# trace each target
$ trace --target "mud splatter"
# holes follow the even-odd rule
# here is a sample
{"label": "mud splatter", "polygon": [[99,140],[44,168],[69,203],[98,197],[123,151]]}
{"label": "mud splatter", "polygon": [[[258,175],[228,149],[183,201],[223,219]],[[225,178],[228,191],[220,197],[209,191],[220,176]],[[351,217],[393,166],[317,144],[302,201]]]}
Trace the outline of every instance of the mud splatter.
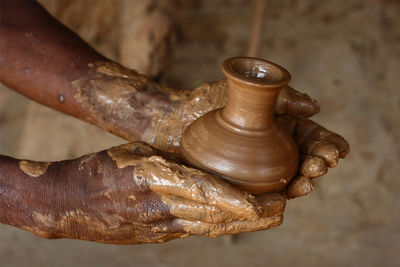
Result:
{"label": "mud splatter", "polygon": [[19,162],[19,166],[22,171],[28,175],[32,177],[38,177],[46,173],[47,169],[51,164],[50,162],[36,162],[24,160],[23,160]]}

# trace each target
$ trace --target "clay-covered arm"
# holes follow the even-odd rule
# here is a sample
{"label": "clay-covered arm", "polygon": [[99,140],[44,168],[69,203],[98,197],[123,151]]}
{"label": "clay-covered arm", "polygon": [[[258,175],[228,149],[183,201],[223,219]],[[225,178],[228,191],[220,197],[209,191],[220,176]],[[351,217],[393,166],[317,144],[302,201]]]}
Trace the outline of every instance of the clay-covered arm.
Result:
{"label": "clay-covered arm", "polygon": [[[163,92],[162,88],[144,76],[111,62],[85,43],[80,37],[56,20],[39,4],[35,1],[29,0],[2,0],[0,4],[1,10],[0,23],[0,81],[12,89],[40,103],[91,123],[112,132],[129,140],[143,140],[148,141],[152,139],[151,126],[152,115],[156,113],[174,113],[176,105],[168,98],[169,93]],[[108,71],[115,75],[104,76],[96,72],[98,66],[102,66]],[[129,78],[129,86],[124,86],[124,78]],[[96,87],[111,84],[110,88]],[[99,86],[98,79],[104,83]],[[83,79],[89,82],[82,84]],[[97,91],[89,90],[93,87]]]}
{"label": "clay-covered arm", "polygon": [[[131,141],[141,140],[164,150],[175,151],[179,145],[180,137],[184,127],[200,116],[213,109],[221,107],[225,104],[225,81],[207,83],[193,90],[178,91],[160,86],[143,75],[108,60],[98,53],[74,33],[55,19],[35,1],[27,0],[5,0],[0,2],[1,7],[0,56],[0,80],[9,87],[38,102],[91,123]],[[309,98],[294,91],[288,87],[283,89],[278,102],[277,112],[309,116],[319,111],[318,105]],[[297,98],[304,99],[298,102]]]}
{"label": "clay-covered arm", "polygon": [[[161,86],[132,70],[127,69],[118,64],[109,62],[99,62],[92,64],[88,74],[71,83],[77,92],[74,98],[94,116],[101,127],[119,136],[131,141],[139,140],[145,142],[165,151],[177,152],[184,128],[196,119],[212,110],[226,106],[226,92],[227,84],[225,79],[215,82],[208,82],[194,89],[178,90]],[[283,88],[279,96],[275,113],[283,115],[306,117],[311,116],[319,111],[319,105],[311,98],[287,86]]]}
{"label": "clay-covered arm", "polygon": [[157,150],[143,143],[131,143],[73,160],[49,163],[18,160],[2,156],[0,160],[0,222],[10,224],[45,238],[70,238],[117,244],[157,243],[193,235],[215,236],[267,229],[281,224],[283,211],[285,206],[285,198],[279,194],[266,194],[256,198],[231,186],[222,180],[201,171],[186,167],[178,163],[174,156]]}

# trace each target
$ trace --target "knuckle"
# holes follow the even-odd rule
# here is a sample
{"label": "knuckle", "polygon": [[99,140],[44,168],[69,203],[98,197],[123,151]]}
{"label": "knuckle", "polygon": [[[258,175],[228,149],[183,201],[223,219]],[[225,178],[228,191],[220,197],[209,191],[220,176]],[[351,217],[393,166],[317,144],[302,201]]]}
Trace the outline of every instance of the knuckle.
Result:
{"label": "knuckle", "polygon": [[147,176],[148,175],[147,173],[141,164],[139,164],[134,168],[133,173],[133,179],[138,191],[144,192],[149,190],[149,186]]}

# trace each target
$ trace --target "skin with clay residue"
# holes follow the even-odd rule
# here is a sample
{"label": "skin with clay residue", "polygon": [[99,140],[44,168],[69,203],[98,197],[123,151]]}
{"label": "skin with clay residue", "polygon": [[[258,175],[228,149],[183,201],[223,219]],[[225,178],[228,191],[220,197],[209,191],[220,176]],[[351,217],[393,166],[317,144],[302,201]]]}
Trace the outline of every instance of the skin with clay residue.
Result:
{"label": "skin with clay residue", "polygon": [[253,196],[234,187],[213,175],[184,165],[173,152],[178,151],[182,134],[185,127],[201,116],[226,104],[226,80],[203,84],[193,90],[176,90],[165,87],[134,71],[110,61],[90,47],[70,30],[59,23],[35,1],[2,1],[2,32],[1,79],[4,84],[31,99],[97,126],[135,143],[113,148],[76,159],[50,163],[38,163],[0,156],[0,222],[24,229],[44,238],[69,238],[116,244],[157,243],[192,235],[215,236],[268,229],[281,224],[287,198],[301,196],[313,190],[313,179],[326,173],[328,167],[336,166],[339,158],[345,157],[349,151],[348,143],[340,136],[307,119],[319,111],[319,106],[313,99],[292,89],[288,86],[283,88],[278,98],[275,110],[277,121],[292,134],[301,154],[300,168],[284,192]]}
{"label": "skin with clay residue", "polygon": [[[54,162],[49,169],[35,179],[25,179],[32,176],[21,170],[20,161],[6,157],[2,158],[3,166],[9,166],[8,171],[18,178],[14,181],[1,177],[2,187],[17,189],[5,191],[3,202],[11,206],[18,199],[18,204],[13,208],[2,210],[3,216],[2,221],[46,238],[73,238],[106,243],[121,244],[156,243],[194,235],[215,236],[267,229],[281,224],[287,198],[292,198],[308,194],[313,188],[312,178],[316,178],[325,173],[329,162],[335,162],[348,153],[348,145],[344,139],[309,120],[286,115],[278,116],[278,123],[292,134],[302,154],[302,162],[298,175],[288,185],[287,190],[281,193],[259,195],[255,197],[235,188],[217,177],[196,169],[190,168],[182,164],[176,154],[166,152],[141,142],[131,143],[69,161]],[[46,197],[53,200],[49,206],[35,200],[36,193],[42,190]],[[20,181],[30,181],[30,185],[26,187],[14,187]],[[208,87],[201,87],[192,94],[201,97],[203,88],[206,92]],[[181,98],[174,94],[170,94],[177,99],[191,99],[190,93]],[[20,208],[25,206],[32,213],[28,213]],[[30,166],[44,166],[30,162]],[[224,82],[217,83],[221,86]]]}
{"label": "skin with clay residue", "polygon": [[[211,111],[225,106],[227,99],[226,93],[227,89],[227,84],[225,79],[215,82],[208,82],[192,90],[178,90],[162,86],[152,81],[147,77],[132,70],[127,69],[118,64],[110,62],[96,62],[88,64],[90,69],[87,75],[74,81],[70,84],[76,91],[74,99],[90,112],[91,116],[85,119],[113,133],[131,141],[142,141],[164,151],[177,152],[184,128],[198,118]],[[311,116],[319,111],[319,107],[316,101],[286,85],[281,92],[276,107],[276,112],[281,115]]]}
{"label": "skin with clay residue", "polygon": [[22,171],[30,176],[35,177],[37,177],[45,173],[48,167],[49,167],[51,163],[49,162],[37,162],[22,160],[21,162],[20,160],[19,166]]}
{"label": "skin with clay residue", "polygon": [[[207,213],[209,217],[216,212],[213,206],[222,211],[227,210],[249,219],[257,218],[259,212],[253,208],[251,195],[235,190],[229,189],[225,189],[226,184],[222,181],[198,170],[186,167],[175,162],[167,160],[161,156],[156,154],[157,150],[145,144],[138,142],[108,149],[107,153],[115,162],[118,168],[124,168],[130,166],[134,166],[132,178],[142,191],[148,189],[157,194],[164,200],[165,204],[175,203],[180,206],[180,212],[187,205],[193,205],[193,208],[187,210],[192,212],[192,216],[198,216],[197,211],[204,208],[209,210],[200,213]],[[198,210],[195,207],[196,202],[203,205],[198,205]],[[237,201],[238,197],[241,201]]]}
{"label": "skin with clay residue", "polygon": [[[27,188],[19,188],[16,192],[8,191],[2,196],[6,203],[14,203],[13,199],[20,199],[12,214],[5,210],[2,220],[45,238],[68,238],[88,240],[105,243],[122,244],[157,243],[177,238],[184,238],[191,235],[216,236],[267,229],[281,224],[286,201],[282,194],[268,194],[255,197],[230,185],[221,179],[199,170],[182,165],[176,155],[161,151],[141,142],[136,142],[123,145],[76,159],[63,162],[54,162],[48,171],[35,179],[30,179],[31,185]],[[31,192],[36,192],[45,185],[46,198],[52,199],[52,205],[48,205],[44,202],[31,201],[36,196]],[[19,171],[13,184],[7,180],[1,180],[5,188],[12,187],[18,179],[24,180],[28,174]],[[19,162],[10,158],[4,158],[1,163],[13,167],[19,168]]]}
{"label": "skin with clay residue", "polygon": [[[2,196],[5,209],[0,206],[1,221],[29,231],[45,238],[69,238],[116,244],[156,243],[194,235],[215,236],[268,229],[282,223],[286,199],[305,195],[313,189],[313,179],[326,173],[327,167],[332,167],[350,151],[347,142],[340,136],[307,119],[293,116],[295,109],[302,114],[311,114],[319,109],[303,95],[298,94],[289,87],[282,89],[287,94],[277,99],[277,122],[291,133],[301,153],[300,169],[284,192],[253,196],[232,186],[218,177],[184,165],[176,153],[184,127],[200,116],[225,104],[226,80],[205,84],[193,90],[176,91],[156,85],[143,76],[113,63],[93,64],[88,75],[73,82],[77,92],[74,98],[92,113],[91,122],[96,121],[109,130],[128,139],[146,141],[154,146],[138,141],[72,160],[51,163],[37,163],[2,157],[2,166],[9,166],[0,176],[1,188],[8,188]],[[291,106],[290,98],[305,103],[295,108]],[[51,203],[36,200],[37,195],[44,195]],[[16,185],[28,182],[23,188]],[[25,179],[37,174],[36,179]],[[15,177],[12,181],[7,176]],[[287,108],[279,108],[281,104]]]}
{"label": "skin with clay residue", "polygon": [[132,141],[139,140],[151,144],[155,147],[162,150],[176,152],[179,145],[183,129],[198,117],[216,108],[221,107],[225,102],[225,80],[215,83],[207,83],[194,90],[176,90],[158,85],[150,80],[145,76],[114,63],[98,63],[90,64],[91,69],[87,76],[72,82],[72,86],[76,89],[75,100],[88,109],[103,128]]}

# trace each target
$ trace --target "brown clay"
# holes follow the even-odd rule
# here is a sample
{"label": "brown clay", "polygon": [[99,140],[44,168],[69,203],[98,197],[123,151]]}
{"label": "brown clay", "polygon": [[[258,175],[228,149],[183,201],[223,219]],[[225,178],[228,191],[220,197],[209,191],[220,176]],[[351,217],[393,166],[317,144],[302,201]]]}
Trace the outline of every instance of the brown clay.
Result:
{"label": "brown clay", "polygon": [[233,184],[249,192],[255,194],[282,190],[296,173],[299,161],[299,153],[297,147],[292,138],[285,129],[281,128],[275,121],[273,114],[278,96],[282,88],[290,82],[290,74],[283,67],[265,60],[246,57],[234,57],[223,61],[222,70],[227,79],[228,87],[228,101],[224,108],[215,110],[198,119],[184,130],[181,144],[180,153],[188,163],[202,169],[219,175]]}

